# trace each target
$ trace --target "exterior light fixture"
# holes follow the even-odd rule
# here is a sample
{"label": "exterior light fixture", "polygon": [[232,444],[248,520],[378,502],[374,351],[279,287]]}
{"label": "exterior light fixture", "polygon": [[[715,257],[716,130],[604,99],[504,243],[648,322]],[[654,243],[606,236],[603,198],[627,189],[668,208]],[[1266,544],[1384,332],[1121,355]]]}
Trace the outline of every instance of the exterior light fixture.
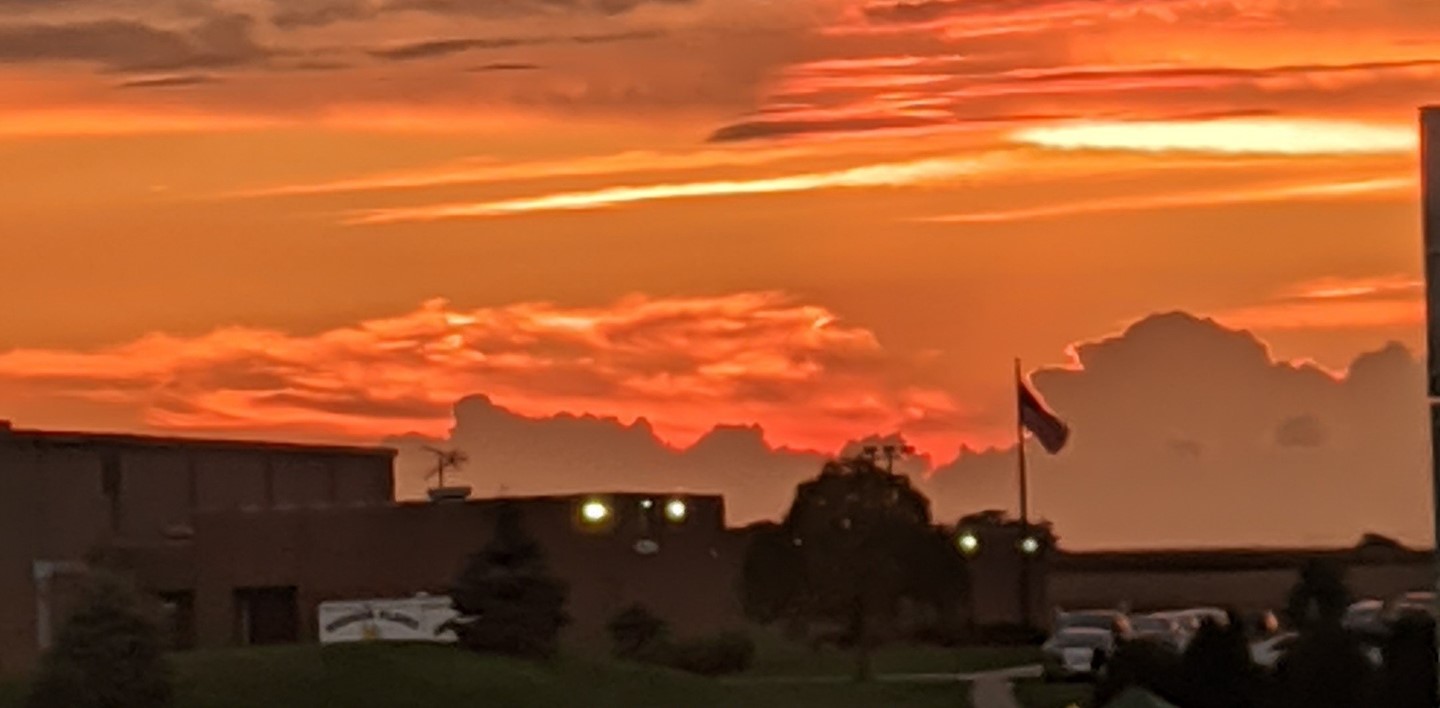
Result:
{"label": "exterior light fixture", "polygon": [[1020,542],[1020,550],[1027,555],[1035,555],[1041,550],[1041,544],[1039,540],[1032,536],[1027,536]]}
{"label": "exterior light fixture", "polygon": [[685,502],[679,499],[671,499],[665,506],[665,514],[667,519],[674,523],[679,523],[684,521],[688,514],[688,508]]}
{"label": "exterior light fixture", "polygon": [[654,501],[648,498],[641,501],[640,504],[641,508],[647,510],[651,509],[654,505]]}
{"label": "exterior light fixture", "polygon": [[611,514],[611,510],[604,502],[597,500],[591,500],[584,503],[581,507],[580,511],[581,519],[585,522],[591,524],[598,524],[607,520]]}
{"label": "exterior light fixture", "polygon": [[968,556],[972,556],[979,552],[980,545],[980,541],[977,535],[971,532],[965,532],[958,537],[957,541],[957,545],[961,552]]}

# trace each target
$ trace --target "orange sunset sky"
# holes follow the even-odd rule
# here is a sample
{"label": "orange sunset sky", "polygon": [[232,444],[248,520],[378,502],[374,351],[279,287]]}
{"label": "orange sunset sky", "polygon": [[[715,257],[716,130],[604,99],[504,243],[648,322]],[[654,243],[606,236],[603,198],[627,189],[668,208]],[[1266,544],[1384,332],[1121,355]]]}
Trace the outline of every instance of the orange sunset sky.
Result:
{"label": "orange sunset sky", "polygon": [[[0,417],[31,427],[401,444],[447,439],[471,452],[470,479],[481,493],[660,485],[726,492],[733,522],[774,515],[817,457],[868,436],[901,435],[924,455],[906,464],[945,516],[1013,503],[1014,356],[1076,433],[1072,448],[1053,458],[1035,454],[1036,507],[1073,546],[1353,543],[1366,530],[1432,543],[1420,350],[1422,342],[1416,107],[1440,99],[1440,4],[1430,0],[75,0],[46,3],[0,0]],[[411,454],[402,455],[401,491],[417,494],[424,479]]]}

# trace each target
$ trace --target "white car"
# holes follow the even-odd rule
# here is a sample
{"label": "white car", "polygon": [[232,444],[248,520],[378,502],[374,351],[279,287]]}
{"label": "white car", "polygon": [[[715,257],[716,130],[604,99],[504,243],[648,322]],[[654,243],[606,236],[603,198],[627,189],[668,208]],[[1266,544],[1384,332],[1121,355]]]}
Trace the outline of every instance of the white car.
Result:
{"label": "white car", "polygon": [[1142,640],[1157,642],[1165,645],[1178,651],[1182,651],[1187,642],[1189,633],[1176,618],[1166,613],[1147,615],[1133,615],[1128,619],[1132,638]]}
{"label": "white car", "polygon": [[[1111,630],[1089,627],[1073,627],[1057,631],[1042,647],[1044,654],[1044,675],[1047,680],[1057,680],[1077,678],[1092,678],[1103,661],[1113,654],[1115,647],[1115,635]],[[1097,652],[1102,661],[1097,663]]]}

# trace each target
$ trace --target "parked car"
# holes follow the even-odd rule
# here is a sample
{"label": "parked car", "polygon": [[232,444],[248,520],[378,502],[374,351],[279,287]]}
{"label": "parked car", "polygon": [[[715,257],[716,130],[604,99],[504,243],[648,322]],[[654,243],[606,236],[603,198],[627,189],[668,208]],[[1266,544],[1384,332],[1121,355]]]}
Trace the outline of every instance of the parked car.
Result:
{"label": "parked car", "polygon": [[1376,637],[1383,636],[1386,632],[1386,617],[1388,613],[1386,603],[1375,599],[1367,599],[1355,602],[1348,607],[1342,618],[1342,627],[1350,631],[1366,637]]}
{"label": "parked car", "polygon": [[1132,632],[1130,622],[1124,613],[1114,610],[1078,610],[1057,612],[1054,628],[1056,633],[1069,629],[1081,628],[1102,630],[1110,632],[1118,638],[1128,638]]}
{"label": "parked car", "polygon": [[1215,608],[1202,607],[1151,613],[1151,617],[1156,617],[1174,622],[1177,628],[1179,640],[1176,647],[1183,652],[1195,634],[1207,619],[1223,626],[1228,625],[1229,617],[1225,611]]}
{"label": "parked car", "polygon": [[1403,616],[1412,614],[1425,615],[1435,618],[1437,614],[1436,599],[1435,593],[1430,591],[1412,591],[1404,594],[1392,601],[1386,613],[1386,621],[1391,622]]}
{"label": "parked car", "polygon": [[1181,652],[1188,641],[1188,633],[1182,626],[1181,622],[1169,614],[1153,614],[1149,615],[1132,615],[1127,619],[1131,628],[1130,639],[1156,642]]}
{"label": "parked car", "polygon": [[1070,627],[1056,632],[1042,647],[1044,653],[1043,672],[1046,680],[1066,680],[1080,678],[1094,678],[1114,651],[1116,644],[1115,634],[1108,629],[1091,627]]}

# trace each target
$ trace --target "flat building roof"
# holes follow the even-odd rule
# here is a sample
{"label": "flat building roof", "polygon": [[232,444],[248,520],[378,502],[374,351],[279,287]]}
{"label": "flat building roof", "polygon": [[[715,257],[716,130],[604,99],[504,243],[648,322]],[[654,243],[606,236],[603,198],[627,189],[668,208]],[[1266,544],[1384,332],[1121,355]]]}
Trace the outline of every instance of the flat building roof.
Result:
{"label": "flat building roof", "polygon": [[15,441],[57,446],[103,446],[149,448],[199,448],[219,450],[257,452],[283,452],[304,454],[358,456],[371,456],[393,458],[396,454],[396,449],[379,446],[352,446],[235,439],[221,439],[177,436],[163,436],[117,433],[37,430],[13,428],[5,421],[0,421],[0,442]]}

